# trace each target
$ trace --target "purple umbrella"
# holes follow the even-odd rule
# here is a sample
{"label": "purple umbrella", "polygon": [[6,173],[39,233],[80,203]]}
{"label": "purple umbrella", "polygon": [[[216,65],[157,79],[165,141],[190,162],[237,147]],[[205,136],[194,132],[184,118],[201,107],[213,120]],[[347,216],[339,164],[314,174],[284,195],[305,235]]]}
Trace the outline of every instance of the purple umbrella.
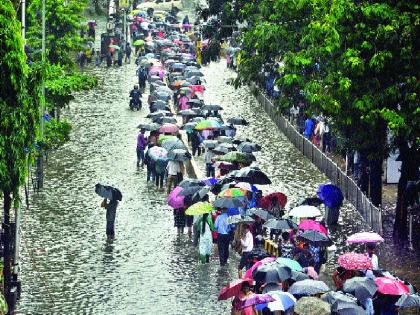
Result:
{"label": "purple umbrella", "polygon": [[212,177],[206,177],[208,178],[204,178],[200,180],[207,186],[211,186],[217,183],[217,179],[216,179]]}
{"label": "purple umbrella", "polygon": [[275,300],[271,295],[267,294],[256,294],[251,297],[243,301],[242,308],[244,308],[255,305],[260,304],[271,302],[275,301]]}
{"label": "purple umbrella", "polygon": [[182,208],[185,206],[184,201],[185,196],[182,196],[178,194],[184,189],[178,186],[171,191],[167,198],[167,201],[168,205],[175,209]]}
{"label": "purple umbrella", "polygon": [[327,207],[332,208],[340,207],[342,204],[344,198],[342,193],[339,187],[336,186],[331,184],[321,184],[318,189],[317,193],[319,198],[320,198]]}

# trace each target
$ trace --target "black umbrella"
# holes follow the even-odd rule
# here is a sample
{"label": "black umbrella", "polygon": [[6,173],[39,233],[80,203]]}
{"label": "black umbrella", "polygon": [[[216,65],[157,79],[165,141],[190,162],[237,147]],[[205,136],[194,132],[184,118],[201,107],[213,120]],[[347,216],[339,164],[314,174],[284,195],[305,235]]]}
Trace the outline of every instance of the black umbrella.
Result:
{"label": "black umbrella", "polygon": [[159,102],[159,103],[152,104],[150,107],[150,111],[153,112],[155,112],[161,110],[170,111],[170,109],[168,105],[166,105],[163,101],[163,104]]}
{"label": "black umbrella", "polygon": [[233,148],[231,148],[224,146],[221,144],[220,144],[215,147],[214,146],[213,152],[214,150],[215,154],[221,155],[219,154],[225,154],[233,150]]}
{"label": "black umbrella", "polygon": [[309,205],[317,207],[323,203],[322,200],[316,197],[308,197],[301,201],[298,205]]}
{"label": "black umbrella", "polygon": [[175,124],[177,123],[177,119],[173,117],[160,117],[156,119],[156,121],[162,124],[166,123]]}
{"label": "black umbrella", "polygon": [[209,149],[213,149],[219,144],[217,140],[204,140],[203,143],[202,143],[204,147]]}
{"label": "black umbrella", "polygon": [[255,222],[255,220],[249,216],[237,215],[232,215],[234,216],[229,216],[226,221],[227,224],[244,224],[242,223],[250,224],[254,222]]}
{"label": "black umbrella", "polygon": [[244,197],[239,197],[235,198],[217,198],[214,202],[214,206],[220,208],[236,208],[243,207],[246,203],[246,198]]}
{"label": "black umbrella", "polygon": [[176,149],[181,149],[185,151],[187,150],[186,146],[185,145],[181,140],[177,139],[168,139],[170,140],[163,141],[161,145],[164,149],[165,148],[168,152]]}
{"label": "black umbrella", "polygon": [[95,193],[99,195],[101,197],[111,200],[117,200],[121,201],[122,199],[122,194],[120,190],[111,186],[109,186],[103,185],[99,183],[95,185]]}
{"label": "black umbrella", "polygon": [[193,179],[186,179],[182,181],[177,185],[180,187],[184,189],[189,188],[187,187],[198,186],[204,187],[205,185],[201,180]]}
{"label": "black umbrella", "polygon": [[156,123],[152,123],[148,124],[146,123],[142,123],[144,124],[139,124],[137,128],[142,129],[149,131],[155,131],[159,129],[160,127],[160,125]]}
{"label": "black umbrella", "polygon": [[218,142],[221,143],[233,143],[233,139],[231,137],[223,136],[219,136],[217,139]]}
{"label": "black umbrella", "polygon": [[229,124],[234,125],[248,125],[248,122],[242,117],[232,117],[227,120],[228,125]]}
{"label": "black umbrella", "polygon": [[223,187],[227,184],[229,184],[235,181],[231,178],[225,177],[221,177],[223,178],[219,178],[216,184],[214,184],[211,190],[212,193],[216,195],[218,194],[226,188]]}
{"label": "black umbrella", "polygon": [[178,112],[178,115],[185,116],[197,116],[197,112],[193,110],[189,109],[185,109],[187,110],[182,110]]}
{"label": "black umbrella", "polygon": [[264,227],[276,230],[288,230],[292,229],[297,228],[297,225],[292,221],[288,219],[270,219],[262,226]]}
{"label": "black umbrella", "polygon": [[222,109],[224,108],[219,105],[215,105],[208,104],[204,105],[200,108],[204,111],[215,111],[224,110]]}
{"label": "black umbrella", "polygon": [[239,170],[229,173],[229,177],[236,179],[237,181],[246,182],[250,183],[251,184],[257,184],[262,185],[271,184],[271,181],[266,174],[256,167],[246,167]]}
{"label": "black umbrella", "polygon": [[275,217],[267,211],[263,209],[259,208],[253,208],[248,210],[250,213],[257,216],[263,220],[266,221],[270,219],[274,219]]}
{"label": "black umbrella", "polygon": [[193,129],[194,129],[197,124],[196,122],[189,122],[185,124],[181,127],[182,130]]}
{"label": "black umbrella", "polygon": [[368,298],[372,298],[373,297],[377,290],[377,286],[373,280],[365,277],[354,277],[350,279],[349,279],[344,282],[343,289],[344,292],[352,294],[357,297],[360,301],[364,301]]}
{"label": "black umbrella", "polygon": [[151,113],[146,116],[148,118],[155,119],[153,118],[168,116],[172,116],[173,114],[169,111],[161,110],[163,111],[159,111]]}
{"label": "black umbrella", "polygon": [[187,101],[187,105],[190,105],[194,107],[200,107],[204,104],[203,103],[201,100],[197,99],[190,99]]}
{"label": "black umbrella", "polygon": [[193,195],[203,188],[204,187],[200,186],[196,185],[198,186],[190,186],[183,189],[178,195],[180,196],[184,196]]}
{"label": "black umbrella", "polygon": [[249,142],[242,142],[242,143],[238,145],[238,151],[246,153],[250,153],[259,151],[261,150],[261,146],[255,143]]}
{"label": "black umbrella", "polygon": [[200,190],[199,190],[195,193],[192,195],[192,200],[193,202],[197,202],[201,200],[210,192],[211,188],[212,187],[206,186],[204,187],[200,187]]}
{"label": "black umbrella", "polygon": [[363,308],[359,306],[354,302],[345,302],[338,300],[333,304],[332,303],[331,311],[339,314],[340,315],[364,315],[367,313],[366,312]]}
{"label": "black umbrella", "polygon": [[420,308],[420,296],[417,294],[405,294],[407,295],[402,295],[396,303],[395,305],[400,308],[402,309],[407,308]]}
{"label": "black umbrella", "polygon": [[191,159],[191,154],[187,151],[183,149],[174,149],[168,152],[167,158],[170,160],[179,161],[185,161]]}
{"label": "black umbrella", "polygon": [[[334,304],[337,302],[353,303],[357,303],[357,301],[355,297],[350,295],[347,295],[341,292],[330,291],[322,295],[321,298],[322,300],[327,302],[330,304]],[[335,309],[339,309],[339,307]]]}
{"label": "black umbrella", "polygon": [[307,242],[320,246],[329,246],[333,244],[333,243],[330,238],[326,235],[322,233],[315,230],[308,230],[297,236],[301,239],[302,239]]}
{"label": "black umbrella", "polygon": [[294,280],[295,281],[300,281],[310,279],[309,275],[305,273],[292,270],[292,274],[290,279]]}
{"label": "black umbrella", "polygon": [[330,288],[323,282],[310,279],[306,279],[308,280],[304,280],[296,282],[289,288],[288,292],[294,295],[307,296],[314,295],[330,291]]}

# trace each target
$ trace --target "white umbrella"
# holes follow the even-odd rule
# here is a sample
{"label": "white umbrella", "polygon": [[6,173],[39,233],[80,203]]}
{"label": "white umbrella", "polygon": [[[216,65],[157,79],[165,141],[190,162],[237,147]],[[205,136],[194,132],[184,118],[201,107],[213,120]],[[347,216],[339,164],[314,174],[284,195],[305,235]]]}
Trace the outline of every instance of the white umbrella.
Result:
{"label": "white umbrella", "polygon": [[271,312],[278,311],[285,311],[289,309],[294,306],[297,300],[296,299],[293,295],[287,292],[276,291],[272,291],[267,294],[269,294],[276,300],[272,302],[269,302],[268,305],[267,305]]}
{"label": "white umbrella", "polygon": [[313,206],[306,205],[302,205],[294,208],[289,212],[289,216],[295,217],[302,218],[314,217],[321,216],[319,209]]}

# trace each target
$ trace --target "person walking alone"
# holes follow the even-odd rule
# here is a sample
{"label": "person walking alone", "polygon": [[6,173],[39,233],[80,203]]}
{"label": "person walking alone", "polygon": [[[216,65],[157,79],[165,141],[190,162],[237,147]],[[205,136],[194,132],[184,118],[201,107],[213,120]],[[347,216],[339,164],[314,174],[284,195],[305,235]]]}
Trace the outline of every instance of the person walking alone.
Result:
{"label": "person walking alone", "polygon": [[136,150],[137,156],[137,167],[139,167],[141,162],[141,165],[143,168],[144,164],[144,151],[146,147],[147,143],[147,140],[145,136],[144,137],[145,131],[145,129],[140,129],[140,131],[137,137],[137,146]]}
{"label": "person walking alone", "polygon": [[115,226],[116,210],[118,205],[118,201],[115,199],[111,199],[108,203],[106,197],[101,205],[106,209],[106,232],[108,241],[113,240],[115,236]]}
{"label": "person walking alone", "polygon": [[238,277],[242,279],[242,269],[247,266],[251,251],[253,250],[254,245],[253,240],[253,236],[250,230],[249,225],[244,225],[244,234],[241,238],[240,241],[242,248],[242,254],[240,262],[238,268]]}
{"label": "person walking alone", "polygon": [[198,220],[197,225],[197,229],[199,232],[199,251],[200,259],[201,263],[208,263],[210,256],[213,242],[212,237],[212,232],[214,229],[213,223],[211,217],[206,213]]}
{"label": "person walking alone", "polygon": [[132,50],[130,45],[131,44],[127,42],[125,48],[125,62],[127,63],[131,63],[131,56]]}
{"label": "person walking alone", "polygon": [[215,228],[218,234],[217,238],[218,250],[220,265],[222,266],[226,265],[229,255],[230,232],[231,230],[230,225],[226,222],[228,217],[226,209],[223,209],[223,213],[219,215],[216,219],[215,224]]}

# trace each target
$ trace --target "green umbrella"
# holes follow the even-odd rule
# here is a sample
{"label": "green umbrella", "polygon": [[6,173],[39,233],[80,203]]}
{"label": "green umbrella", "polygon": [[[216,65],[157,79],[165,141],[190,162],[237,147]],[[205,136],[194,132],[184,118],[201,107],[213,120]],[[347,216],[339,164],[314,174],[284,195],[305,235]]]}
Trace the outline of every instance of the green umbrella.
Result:
{"label": "green umbrella", "polygon": [[135,46],[143,46],[145,43],[145,41],[140,39],[133,42],[134,47]]}
{"label": "green umbrella", "polygon": [[120,50],[120,47],[117,45],[109,45],[109,48],[113,48],[119,50]]}
{"label": "green umbrella", "polygon": [[232,151],[220,157],[216,158],[216,160],[218,160],[233,163],[237,163],[250,164],[252,161],[252,159],[250,155],[243,153],[235,151]]}
{"label": "green umbrella", "polygon": [[208,202],[200,202],[193,204],[193,205],[186,209],[185,214],[188,215],[201,215],[207,213],[209,213],[214,210],[214,207]]}
{"label": "green umbrella", "polygon": [[294,260],[289,258],[280,257],[276,259],[276,262],[280,263],[287,266],[293,270],[296,271],[302,271],[302,267],[298,262]]}
{"label": "green umbrella", "polygon": [[169,140],[175,140],[179,139],[175,136],[167,135],[160,135],[157,141],[157,142],[160,146],[164,141]]}

